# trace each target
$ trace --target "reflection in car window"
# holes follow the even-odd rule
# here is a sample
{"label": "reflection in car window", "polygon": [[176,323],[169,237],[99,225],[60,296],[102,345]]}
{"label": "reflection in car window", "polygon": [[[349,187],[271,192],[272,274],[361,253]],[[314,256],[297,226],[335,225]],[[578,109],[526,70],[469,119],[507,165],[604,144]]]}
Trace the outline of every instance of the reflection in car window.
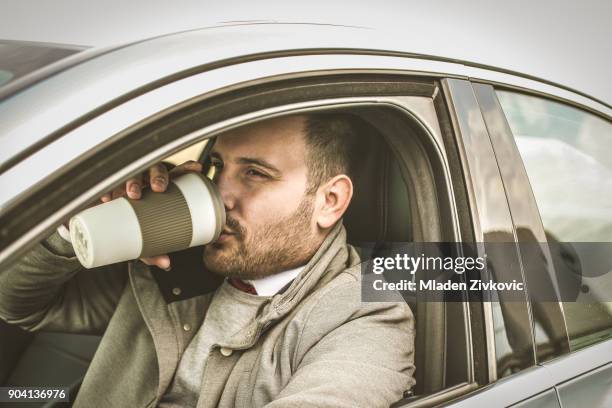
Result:
{"label": "reflection in car window", "polygon": [[5,83],[6,83],[12,79],[13,75],[12,73],[4,70],[0,70],[0,86],[1,86]]}
{"label": "reflection in car window", "polygon": [[540,98],[507,91],[498,91],[497,95],[506,116],[525,166],[549,242],[559,242],[559,247],[564,249],[564,256],[575,254],[574,264],[578,266],[583,291],[578,297],[580,301],[563,303],[572,349],[577,349],[612,335],[612,273],[594,273],[595,269],[609,264],[609,255],[599,250],[610,246],[596,243],[612,243],[612,125],[599,117],[566,105]]}
{"label": "reflection in car window", "polygon": [[81,47],[63,46],[50,44],[0,40],[0,87],[19,78],[29,74],[80,51]]}

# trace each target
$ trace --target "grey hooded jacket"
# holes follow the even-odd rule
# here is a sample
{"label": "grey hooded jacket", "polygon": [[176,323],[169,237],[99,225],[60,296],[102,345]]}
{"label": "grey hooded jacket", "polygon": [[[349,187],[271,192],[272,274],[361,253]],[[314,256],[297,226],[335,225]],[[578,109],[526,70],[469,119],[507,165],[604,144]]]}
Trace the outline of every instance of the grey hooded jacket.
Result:
{"label": "grey hooded jacket", "polygon": [[[264,303],[255,320],[246,329],[224,343],[212,347],[205,367],[198,407],[388,407],[414,384],[414,320],[409,307],[403,303],[361,303],[359,257],[354,248],[347,244],[345,229],[339,222],[302,272],[287,289]],[[135,262],[83,271],[69,245],[55,234],[34,249],[11,269],[0,272],[0,318],[31,331],[41,330],[104,335],[84,379],[75,403],[76,407],[154,407],[170,384],[181,355],[203,321],[214,290],[220,284],[220,278],[202,270],[200,248],[173,255],[173,270],[167,272]]]}

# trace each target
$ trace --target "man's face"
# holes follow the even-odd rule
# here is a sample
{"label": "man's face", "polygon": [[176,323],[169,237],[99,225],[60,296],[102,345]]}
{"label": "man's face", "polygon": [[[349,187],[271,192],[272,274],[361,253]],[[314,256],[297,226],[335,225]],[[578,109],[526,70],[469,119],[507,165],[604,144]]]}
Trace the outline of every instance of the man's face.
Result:
{"label": "man's face", "polygon": [[305,145],[303,136],[304,118],[296,116],[271,120],[229,132],[219,137],[211,153],[212,164],[216,169],[215,180],[227,211],[227,224],[219,239],[215,243],[205,246],[204,263],[212,271],[225,276],[233,276],[245,279],[256,279],[299,266],[307,262],[321,243],[316,237],[316,228],[312,218],[314,195],[305,195],[307,183],[307,167],[305,161]]}

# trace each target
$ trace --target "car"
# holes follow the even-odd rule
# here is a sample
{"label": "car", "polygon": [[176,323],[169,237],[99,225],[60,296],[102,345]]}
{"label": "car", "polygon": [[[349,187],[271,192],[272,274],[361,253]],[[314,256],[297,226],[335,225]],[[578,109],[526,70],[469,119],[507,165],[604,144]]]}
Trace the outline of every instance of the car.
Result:
{"label": "car", "polygon": [[[344,111],[364,119],[362,146],[368,157],[359,164],[354,200],[345,219],[350,243],[441,242],[476,244],[478,254],[487,254],[487,269],[480,278],[523,283],[523,289],[510,296],[487,290],[467,290],[452,301],[433,301],[421,290],[408,300],[416,319],[415,385],[393,407],[468,406],[568,407],[612,405],[612,279],[605,273],[588,274],[589,258],[609,267],[606,252],[612,239],[612,105],[555,82],[495,67],[439,56],[417,54],[366,29],[330,25],[253,23],[234,24],[170,34],[115,47],[95,50],[48,43],[0,42],[0,270],[8,267],[59,225],[115,185],[162,159],[177,164],[187,159],[205,160],[207,142],[224,130],[271,117],[306,111]],[[67,386],[75,394],[100,339],[96,336],[27,332],[7,324],[0,325],[0,383],[5,386]],[[574,298],[564,297],[562,285],[567,274],[571,275]]]}

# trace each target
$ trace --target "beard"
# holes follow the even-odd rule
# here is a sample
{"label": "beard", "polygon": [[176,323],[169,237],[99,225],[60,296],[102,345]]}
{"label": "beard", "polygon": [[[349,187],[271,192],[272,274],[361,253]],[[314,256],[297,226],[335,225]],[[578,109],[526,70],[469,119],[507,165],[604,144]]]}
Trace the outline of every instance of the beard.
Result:
{"label": "beard", "polygon": [[210,244],[205,247],[203,259],[205,266],[211,271],[223,276],[245,279],[258,279],[303,265],[310,259],[320,244],[315,238],[310,228],[310,224],[314,208],[314,195],[306,194],[294,212],[288,216],[280,219],[273,223],[248,231],[234,219],[227,215],[226,225],[235,233],[229,242],[215,243]]}

